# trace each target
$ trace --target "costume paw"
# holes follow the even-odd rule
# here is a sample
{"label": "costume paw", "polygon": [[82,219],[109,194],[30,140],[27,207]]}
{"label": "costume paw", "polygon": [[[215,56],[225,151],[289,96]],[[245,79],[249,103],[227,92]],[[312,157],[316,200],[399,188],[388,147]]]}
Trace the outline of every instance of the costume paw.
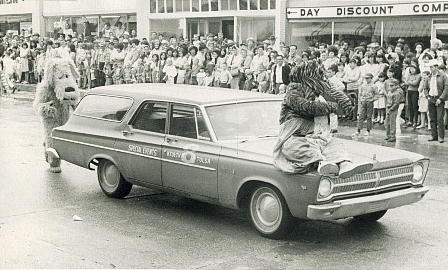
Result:
{"label": "costume paw", "polygon": [[373,168],[373,163],[369,162],[361,163],[355,163],[347,161],[340,163],[339,168],[340,166],[339,177],[342,178],[348,178],[353,176],[357,174],[360,174],[365,173],[369,171]]}
{"label": "costume paw", "polygon": [[50,167],[49,170],[51,173],[61,173],[61,167],[59,166],[55,167]]}

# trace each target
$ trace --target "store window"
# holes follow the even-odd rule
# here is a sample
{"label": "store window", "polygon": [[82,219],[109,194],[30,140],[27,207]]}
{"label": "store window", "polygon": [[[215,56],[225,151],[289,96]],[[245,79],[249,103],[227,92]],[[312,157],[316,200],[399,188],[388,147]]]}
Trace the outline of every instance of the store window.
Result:
{"label": "store window", "polygon": [[0,32],[4,34],[8,33],[19,34],[29,34],[31,31],[32,18],[31,15],[24,15],[22,16],[1,16],[0,19]]}
{"label": "store window", "polygon": [[260,0],[260,9],[263,10],[267,10],[268,8],[268,4],[269,0]]}
{"label": "store window", "polygon": [[179,27],[180,23],[180,19],[162,19],[158,20],[154,19],[155,20],[150,20],[150,32],[156,32],[161,34],[165,37],[168,37],[181,36],[183,32],[181,28]]}
{"label": "store window", "polygon": [[218,11],[219,6],[218,1],[219,0],[212,0],[210,1],[211,7],[211,11]]}
{"label": "store window", "polygon": [[169,13],[173,13],[174,5],[173,0],[166,0],[166,12]]}
{"label": "store window", "polygon": [[260,42],[267,39],[272,35],[274,35],[274,31],[275,19],[273,16],[268,18],[238,18],[238,29],[241,34],[241,42],[245,41],[249,37],[253,38],[257,41]]}
{"label": "store window", "polygon": [[156,13],[157,11],[157,0],[150,0],[150,13]]}
{"label": "store window", "polygon": [[270,9],[275,9],[276,7],[276,0],[270,0]]}
{"label": "store window", "polygon": [[253,10],[258,10],[258,0],[250,0],[250,9]]}
{"label": "store window", "polygon": [[183,11],[186,12],[190,12],[190,0],[183,0]]}
{"label": "store window", "polygon": [[199,0],[192,0],[192,11],[195,12],[199,12]]}
{"label": "store window", "polygon": [[165,5],[164,0],[158,0],[158,13],[164,13],[165,11]]}
{"label": "store window", "polygon": [[317,42],[323,42],[327,44],[331,44],[332,38],[332,22],[295,22],[291,23],[290,42],[292,44],[296,44],[299,48],[303,50],[308,48],[309,46],[313,45]]}
{"label": "store window", "polygon": [[414,19],[388,21],[384,21],[383,31],[384,43],[385,45],[390,44],[395,44],[399,38],[403,38],[413,49],[414,44],[418,42],[423,42],[428,48],[431,37],[431,18],[423,19],[412,18]]}
{"label": "store window", "polygon": [[176,6],[175,11],[178,12],[182,12],[183,8],[182,10],[183,6],[182,8],[183,2],[183,0],[176,0],[175,3],[175,8]]}
{"label": "store window", "polygon": [[242,10],[247,10],[248,8],[248,0],[239,0],[239,9]]}
{"label": "store window", "polygon": [[[361,22],[354,21],[344,22],[334,22],[334,41],[347,41],[351,47],[359,46],[361,42],[369,43],[374,42],[380,42],[381,38],[381,21],[374,21],[364,20]],[[331,40],[330,43],[326,43],[331,45]]]}
{"label": "store window", "polygon": [[209,11],[209,4],[208,0],[201,0],[201,11]]}

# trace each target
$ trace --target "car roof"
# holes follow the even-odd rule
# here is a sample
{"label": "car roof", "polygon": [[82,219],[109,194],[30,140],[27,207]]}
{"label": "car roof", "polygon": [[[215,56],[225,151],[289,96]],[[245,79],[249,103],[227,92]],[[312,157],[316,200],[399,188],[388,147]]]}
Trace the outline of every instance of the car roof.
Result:
{"label": "car roof", "polygon": [[282,100],[280,96],[262,93],[230,89],[179,84],[163,84],[150,83],[146,84],[131,84],[113,85],[100,87],[89,90],[87,94],[101,94],[131,97],[137,99],[149,99],[162,100],[172,102],[187,103],[201,105],[211,105],[215,104],[241,102],[257,100]]}

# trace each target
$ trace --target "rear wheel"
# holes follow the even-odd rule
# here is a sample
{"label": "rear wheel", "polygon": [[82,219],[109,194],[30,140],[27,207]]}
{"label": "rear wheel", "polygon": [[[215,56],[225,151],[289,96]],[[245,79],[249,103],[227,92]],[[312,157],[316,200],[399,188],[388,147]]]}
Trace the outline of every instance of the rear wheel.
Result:
{"label": "rear wheel", "polygon": [[98,166],[97,173],[99,184],[104,193],[108,196],[114,198],[123,198],[129,194],[132,188],[132,184],[126,181],[119,171],[115,164],[108,160],[101,160]]}
{"label": "rear wheel", "polygon": [[354,220],[355,219],[359,221],[368,223],[370,222],[374,222],[378,220],[384,216],[386,214],[387,210],[381,210],[383,211],[379,211],[362,215],[356,216],[354,216]]}
{"label": "rear wheel", "polygon": [[289,230],[292,218],[285,200],[281,194],[276,188],[267,185],[263,185],[254,188],[250,198],[249,209],[250,217],[253,224],[260,234],[267,238],[278,239],[282,238]]}

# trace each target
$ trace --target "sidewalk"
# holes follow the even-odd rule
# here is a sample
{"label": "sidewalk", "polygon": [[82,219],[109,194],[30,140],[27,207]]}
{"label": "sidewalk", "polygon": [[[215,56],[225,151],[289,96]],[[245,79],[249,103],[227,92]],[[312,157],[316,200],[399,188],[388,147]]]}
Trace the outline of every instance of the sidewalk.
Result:
{"label": "sidewalk", "polygon": [[[0,98],[8,98],[20,101],[30,102],[34,101],[37,84],[16,84],[17,89],[15,93],[13,94],[4,94],[0,96]],[[85,95],[87,91],[87,90],[80,89],[81,95],[81,97]]]}

